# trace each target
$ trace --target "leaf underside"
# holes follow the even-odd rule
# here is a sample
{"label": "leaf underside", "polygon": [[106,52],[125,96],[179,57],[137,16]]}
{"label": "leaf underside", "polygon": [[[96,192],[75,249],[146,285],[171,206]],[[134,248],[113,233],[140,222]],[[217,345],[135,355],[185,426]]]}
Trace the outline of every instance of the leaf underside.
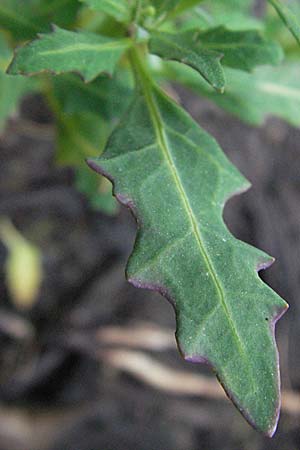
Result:
{"label": "leaf underside", "polygon": [[153,84],[148,80],[142,86],[124,119],[112,134],[104,153],[100,158],[88,161],[91,167],[114,182],[114,195],[132,210],[138,222],[138,231],[134,249],[127,266],[127,278],[134,286],[158,291],[173,303],[176,312],[177,326],[176,336],[180,351],[186,360],[197,362],[207,362],[212,366],[229,396],[249,422],[268,435],[273,435],[278,418],[280,401],[278,356],[274,336],[274,324],[287,308],[286,303],[258,278],[257,271],[271,264],[272,258],[260,251],[234,238],[229,232],[222,219],[222,212],[225,201],[231,196],[248,188],[249,184],[226,158],[215,141],[200,128],[192,119]]}

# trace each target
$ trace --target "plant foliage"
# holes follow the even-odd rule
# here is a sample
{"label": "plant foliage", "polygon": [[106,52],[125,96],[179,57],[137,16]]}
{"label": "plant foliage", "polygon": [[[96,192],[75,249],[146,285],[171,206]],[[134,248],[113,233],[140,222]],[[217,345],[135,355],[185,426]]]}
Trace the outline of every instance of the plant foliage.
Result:
{"label": "plant foliage", "polygon": [[[273,260],[266,254],[234,238],[229,232],[222,219],[224,204],[231,196],[248,188],[249,183],[228,160],[218,145],[162,88],[168,82],[177,82],[208,98],[219,106],[249,123],[259,125],[270,115],[276,115],[296,126],[300,125],[300,105],[299,60],[295,59],[295,47],[299,41],[299,23],[294,8],[278,0],[269,0],[270,8],[266,17],[254,17],[252,0],[206,1],[184,0],[64,0],[64,8],[57,8],[57,1],[35,0],[4,0],[0,9],[0,24],[3,30],[2,39],[19,46],[7,70],[10,75],[0,74],[1,86],[14,75],[23,80],[20,75],[35,75],[35,90],[42,92],[55,117],[57,129],[57,161],[75,165],[79,185],[94,204],[112,212],[116,208],[107,195],[107,184],[88,173],[83,163],[86,157],[90,166],[113,183],[115,197],[131,209],[137,220],[138,231],[134,249],[127,266],[127,278],[135,286],[158,291],[174,304],[177,322],[176,336],[180,352],[187,361],[209,363],[229,396],[247,420],[267,435],[273,435],[278,420],[280,404],[278,355],[274,335],[274,325],[288,305],[258,277],[258,271],[269,266]],[[277,40],[278,23],[281,19],[292,33]],[[13,106],[8,104],[2,116],[11,114]]]}

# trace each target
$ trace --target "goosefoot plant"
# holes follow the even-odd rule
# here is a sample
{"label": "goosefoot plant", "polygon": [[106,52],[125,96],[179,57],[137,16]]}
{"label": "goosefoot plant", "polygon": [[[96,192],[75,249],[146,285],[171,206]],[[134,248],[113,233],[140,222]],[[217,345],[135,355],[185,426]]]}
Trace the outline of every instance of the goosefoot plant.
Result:
{"label": "goosefoot plant", "polygon": [[[244,416],[253,426],[271,437],[276,429],[280,406],[280,382],[277,350],[274,335],[274,325],[287,308],[287,304],[259,278],[258,272],[272,264],[273,259],[261,251],[234,238],[223,222],[222,213],[225,202],[232,196],[249,188],[249,183],[229,161],[213,138],[208,134],[169,96],[164,87],[168,81],[176,81],[213,100],[220,106],[250,123],[260,125],[268,114],[277,115],[295,125],[300,125],[299,90],[299,63],[291,58],[297,53],[294,41],[278,24],[279,16],[300,43],[300,29],[292,8],[278,0],[270,0],[266,17],[259,19],[251,14],[252,0],[201,1],[188,0],[107,0],[28,1],[2,0],[0,8],[0,22],[5,32],[1,37],[14,45],[35,38],[18,48],[8,70],[8,74],[17,75],[15,87],[24,80],[20,75],[38,75],[29,89],[41,92],[45,95],[56,119],[58,134],[58,159],[75,162],[89,155],[88,165],[113,183],[115,197],[133,212],[138,226],[136,241],[126,271],[128,281],[137,287],[158,291],[173,304],[176,314],[177,328],[176,335],[179,351],[187,361],[209,363],[227,394]],[[280,65],[284,54],[282,46],[287,49],[285,62]],[[3,74],[2,78],[8,84],[12,77]],[[92,157],[105,148],[100,157]]]}

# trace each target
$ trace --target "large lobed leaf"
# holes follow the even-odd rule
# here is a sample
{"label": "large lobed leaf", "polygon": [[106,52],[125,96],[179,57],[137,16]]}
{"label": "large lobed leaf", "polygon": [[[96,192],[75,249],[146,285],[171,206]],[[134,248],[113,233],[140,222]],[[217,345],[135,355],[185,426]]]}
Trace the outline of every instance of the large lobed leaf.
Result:
{"label": "large lobed leaf", "polygon": [[112,135],[102,157],[89,161],[90,166],[113,181],[115,196],[132,210],[137,218],[138,233],[133,252],[127,267],[127,279],[135,286],[158,291],[172,302],[176,311],[177,327],[176,335],[180,350],[185,359],[194,362],[208,362],[213,368],[227,393],[250,423],[270,436],[274,433],[278,417],[280,401],[278,357],[274,337],[274,324],[286,309],[287,304],[259,279],[257,271],[271,264],[272,258],[260,251],[234,238],[229,232],[222,219],[222,211],[225,201],[231,196],[249,187],[248,183],[226,158],[214,140],[201,129],[190,117],[154,85],[137,62],[141,87],[125,118]]}
{"label": "large lobed leaf", "polygon": [[69,31],[55,27],[52,33],[40,35],[40,38],[18,49],[14,59],[9,68],[9,74],[25,74],[30,75],[45,71],[50,71],[56,74],[73,71],[80,73],[86,81],[90,81],[103,72],[108,74],[112,74],[120,57],[130,45],[130,39],[115,39],[88,32],[75,32]]}

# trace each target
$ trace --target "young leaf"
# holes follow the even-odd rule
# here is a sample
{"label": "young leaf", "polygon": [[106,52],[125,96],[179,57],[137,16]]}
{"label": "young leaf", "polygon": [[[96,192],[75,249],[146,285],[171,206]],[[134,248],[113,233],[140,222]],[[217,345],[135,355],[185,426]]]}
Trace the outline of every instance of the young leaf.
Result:
{"label": "young leaf", "polygon": [[219,53],[211,49],[207,49],[194,39],[195,33],[194,31],[189,31],[178,35],[160,32],[153,33],[149,42],[149,46],[150,52],[159,56],[165,59],[174,60],[181,62],[190,66],[201,74],[205,80],[213,86],[218,91],[223,92],[225,87],[225,79],[223,70],[220,61],[222,55]]}
{"label": "young leaf", "polygon": [[300,46],[300,22],[296,17],[291,9],[289,8],[279,0],[268,0],[271,5],[275,8],[278,14],[287,27],[293,35],[299,44]]}
{"label": "young leaf", "polygon": [[100,11],[112,16],[117,20],[121,22],[128,22],[130,19],[131,13],[128,1],[126,0],[79,0],[82,2],[87,4],[88,6],[96,11]]}
{"label": "young leaf", "polygon": [[274,432],[279,414],[279,377],[278,358],[274,336],[274,324],[287,307],[284,301],[259,279],[256,271],[271,265],[272,258],[260,251],[234,238],[229,232],[222,219],[222,211],[225,201],[234,194],[248,188],[249,184],[226,158],[214,140],[201,129],[183,110],[174,103],[152,83],[136,56],[134,62],[141,89],[123,121],[113,134],[102,157],[89,162],[90,166],[114,181],[114,192],[119,201],[131,208],[136,217],[139,228],[134,250],[127,267],[127,279],[135,286],[158,291],[172,302],[176,311],[177,325],[176,335],[180,351],[186,359],[195,362],[208,362],[213,367],[226,391],[245,417],[260,430],[271,436]]}
{"label": "young leaf", "polygon": [[300,66],[298,63],[289,62],[277,67],[264,67],[256,68],[252,74],[232,69],[226,69],[225,72],[227,83],[225,92],[222,96],[216,93],[191,70],[187,67],[174,63],[167,64],[165,78],[178,82],[190,88],[195,92],[205,96],[213,101],[222,108],[238,117],[244,121],[253,125],[261,125],[268,116],[276,116],[285,120],[292,125],[300,127],[300,80],[299,76]]}
{"label": "young leaf", "polygon": [[67,72],[77,72],[81,74],[85,81],[90,81],[103,72],[108,74],[112,74],[120,57],[130,45],[130,39],[114,39],[87,32],[75,32],[69,31],[55,27],[53,32],[49,34],[43,34],[36,40],[18,49],[14,58],[8,70],[9,74],[22,74],[30,75],[45,71],[50,71],[56,74]]}

